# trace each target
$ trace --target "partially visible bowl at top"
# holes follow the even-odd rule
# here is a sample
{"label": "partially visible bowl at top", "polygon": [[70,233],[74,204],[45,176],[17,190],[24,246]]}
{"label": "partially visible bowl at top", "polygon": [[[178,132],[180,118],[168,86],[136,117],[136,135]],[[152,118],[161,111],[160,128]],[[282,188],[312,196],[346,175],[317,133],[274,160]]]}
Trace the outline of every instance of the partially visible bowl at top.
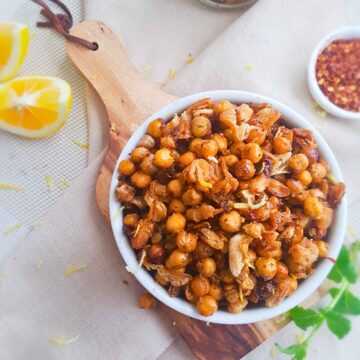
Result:
{"label": "partially visible bowl at top", "polygon": [[[312,52],[308,66],[308,72],[307,76],[309,89],[315,101],[325,110],[329,113],[337,117],[352,120],[360,120],[360,112],[349,111],[338,106],[328,99],[319,86],[316,74],[316,65],[319,54],[331,43],[337,40],[360,40],[360,26],[351,26],[338,29],[325,36],[317,45]],[[360,92],[360,88],[356,90]]]}
{"label": "partially visible bowl at top", "polygon": [[[344,181],[339,166],[333,153],[328,145],[316,129],[300,115],[292,109],[277,101],[267,97],[252,93],[234,90],[216,90],[195,94],[179,99],[164,107],[147,119],[135,132],[127,143],[119,157],[112,177],[109,202],[111,224],[116,242],[128,269],[146,289],[160,301],[175,310],[183,314],[200,320],[225,324],[248,324],[268,319],[284,313],[299,304],[312,294],[323,282],[331,269],[332,263],[325,259],[321,259],[317,264],[314,272],[306,279],[301,282],[295,292],[275,307],[268,308],[264,306],[258,306],[244,309],[241,313],[233,314],[220,310],[208,318],[199,314],[194,305],[181,298],[171,297],[163,287],[156,282],[149,272],[140,267],[135,252],[132,248],[128,239],[123,232],[123,217],[119,215],[119,202],[115,195],[115,189],[118,183],[118,168],[121,161],[128,158],[129,154],[136,146],[147,130],[149,123],[158,117],[169,121],[175,113],[179,114],[198,100],[205,98],[210,98],[214,101],[226,99],[235,104],[248,103],[258,104],[263,103],[269,103],[282,114],[282,118],[289,127],[298,127],[307,129],[313,132],[321,156],[328,162],[332,173],[338,181]],[[331,228],[327,236],[329,247],[328,257],[334,258],[338,256],[345,234],[347,210],[346,195],[336,210]]]}

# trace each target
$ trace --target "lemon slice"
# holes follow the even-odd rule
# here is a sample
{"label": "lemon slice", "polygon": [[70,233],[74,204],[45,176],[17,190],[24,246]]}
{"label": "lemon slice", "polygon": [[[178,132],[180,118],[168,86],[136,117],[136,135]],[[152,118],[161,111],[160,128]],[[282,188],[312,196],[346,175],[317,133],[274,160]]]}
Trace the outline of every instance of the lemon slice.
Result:
{"label": "lemon slice", "polygon": [[15,76],[20,69],[26,56],[28,48],[30,36],[29,28],[25,25],[11,22],[0,22],[0,81],[5,81]]}
{"label": "lemon slice", "polygon": [[28,76],[12,80],[0,85],[0,128],[21,136],[32,138],[40,138],[50,136],[60,129],[66,122],[71,106],[72,98],[70,85],[63,80],[54,77],[36,76]]}

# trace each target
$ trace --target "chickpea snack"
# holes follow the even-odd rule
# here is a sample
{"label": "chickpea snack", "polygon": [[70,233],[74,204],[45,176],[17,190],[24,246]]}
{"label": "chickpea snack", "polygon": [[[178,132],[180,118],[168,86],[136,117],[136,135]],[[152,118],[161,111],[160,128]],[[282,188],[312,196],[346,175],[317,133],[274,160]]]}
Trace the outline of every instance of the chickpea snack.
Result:
{"label": "chickpea snack", "polygon": [[[175,114],[165,110],[146,122],[135,134],[120,156],[112,181],[110,199],[111,221],[118,246],[127,264],[127,269],[135,275],[151,294],[166,304],[187,315],[222,323],[242,323],[258,321],[281,314],[302,301],[321,284],[332,266],[330,259],[337,256],[344,235],[346,211],[345,187],[335,159],[318,133],[303,118],[293,120],[295,112],[267,98],[263,102],[247,100],[239,95],[237,101],[230,95],[231,101],[214,96],[190,101],[191,96]],[[257,318],[246,315],[262,308]]]}

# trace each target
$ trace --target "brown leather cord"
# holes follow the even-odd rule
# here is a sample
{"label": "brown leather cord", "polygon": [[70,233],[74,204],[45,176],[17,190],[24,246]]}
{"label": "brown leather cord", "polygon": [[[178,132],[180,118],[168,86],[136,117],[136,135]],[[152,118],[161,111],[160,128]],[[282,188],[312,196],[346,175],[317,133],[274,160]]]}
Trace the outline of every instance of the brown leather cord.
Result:
{"label": "brown leather cord", "polygon": [[98,45],[95,43],[69,34],[69,31],[73,25],[73,18],[71,13],[67,6],[63,2],[59,0],[49,0],[61,8],[64,13],[62,14],[55,14],[46,3],[42,0],[30,0],[43,8],[40,12],[48,21],[41,21],[37,22],[37,27],[52,27],[60,34],[70,41],[78,44],[87,48],[91,50],[98,50]]}

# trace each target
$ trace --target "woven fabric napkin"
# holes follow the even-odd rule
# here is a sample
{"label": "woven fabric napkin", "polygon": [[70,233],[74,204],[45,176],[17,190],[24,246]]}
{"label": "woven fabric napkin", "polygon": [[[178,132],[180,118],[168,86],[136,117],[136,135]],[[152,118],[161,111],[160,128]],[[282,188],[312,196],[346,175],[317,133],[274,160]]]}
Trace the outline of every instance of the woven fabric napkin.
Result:
{"label": "woven fabric napkin", "polygon": [[[97,209],[94,198],[94,184],[106,137],[102,132],[104,128],[99,121],[103,121],[104,113],[96,106],[97,113],[90,112],[91,123],[97,124],[97,132],[90,127],[90,147],[92,164],[74,184],[44,220],[44,226],[32,233],[15,253],[0,269],[10,275],[0,281],[0,359],[10,359],[157,359],[190,358],[180,340],[165,351],[176,337],[173,326],[157,311],[145,312],[138,309],[137,301],[141,288],[124,269],[124,264],[118,253],[109,227],[103,220]],[[355,138],[360,126],[330,118],[318,118],[307,91],[305,71],[308,57],[317,40],[334,28],[346,24],[345,1],[335,0],[300,1],[268,0],[259,2],[236,21],[188,65],[170,82],[166,89],[180,96],[204,89],[231,88],[255,91],[278,99],[293,107],[319,127],[337,155],[346,177],[351,201],[359,197],[359,191],[355,185],[360,179],[359,173],[351,161],[351,153],[360,148]],[[165,52],[169,63],[169,51],[176,55],[176,49],[168,46],[154,49],[154,43],[159,44],[158,35],[171,42],[168,36],[181,36],[176,32],[166,33],[158,26],[158,32],[146,34],[136,26],[124,28],[120,20],[122,12],[134,17],[131,6],[140,6],[141,1],[108,1],[108,6],[94,0],[90,0],[86,2],[88,17],[102,19],[120,33],[132,57],[136,55],[137,64],[156,66]],[[189,11],[188,16],[173,17],[175,29],[191,27],[193,34],[196,30]],[[54,348],[47,339],[63,335],[68,339],[80,334],[76,343]],[[89,267],[67,277],[63,273],[70,266],[83,264]],[[161,21],[168,15],[158,6],[155,21]],[[199,22],[200,27],[211,27],[209,23]],[[151,2],[168,4],[173,2],[154,0]],[[42,267],[36,270],[37,261],[42,260]],[[145,17],[155,10],[149,7]],[[153,81],[161,79],[149,74]],[[122,280],[128,280],[131,284],[125,285]],[[194,3],[194,9],[200,11],[198,5]],[[190,1],[184,1],[189,7]]]}

